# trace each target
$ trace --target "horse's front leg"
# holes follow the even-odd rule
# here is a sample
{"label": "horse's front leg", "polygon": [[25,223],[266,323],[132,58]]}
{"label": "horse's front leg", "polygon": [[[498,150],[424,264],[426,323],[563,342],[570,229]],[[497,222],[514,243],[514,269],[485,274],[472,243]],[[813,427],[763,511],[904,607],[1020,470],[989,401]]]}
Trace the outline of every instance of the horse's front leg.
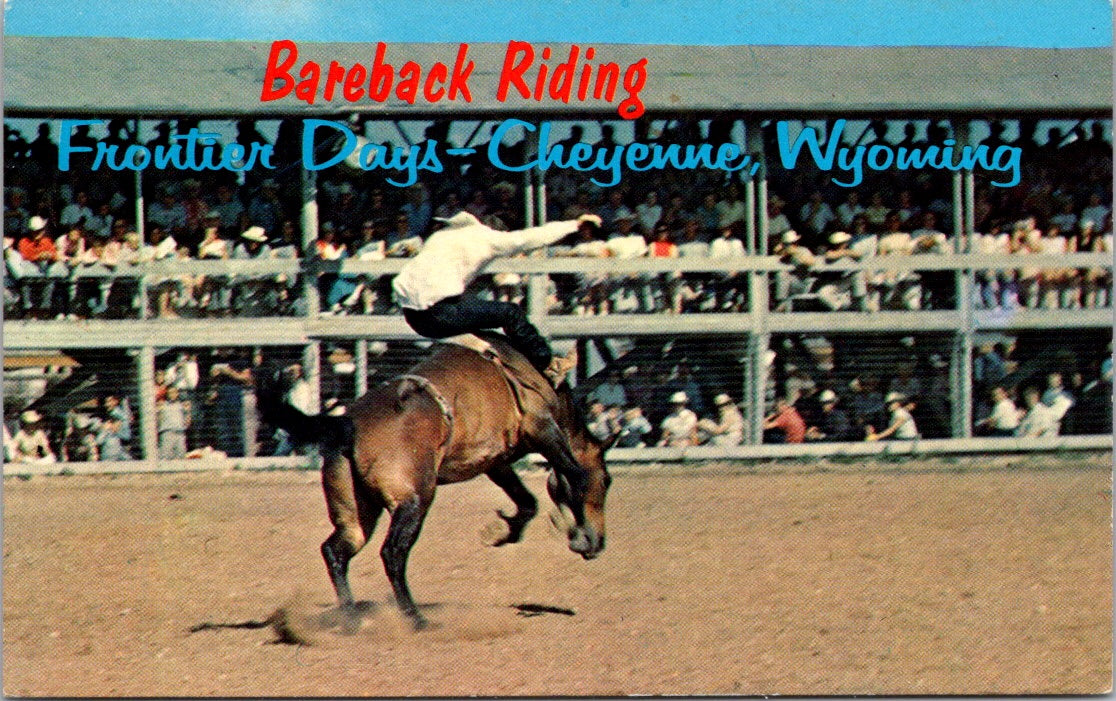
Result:
{"label": "horse's front leg", "polygon": [[[507,515],[502,510],[497,513],[507,526],[507,534],[491,534],[490,538],[492,546],[500,546],[510,543],[516,543],[521,540],[524,529],[537,513],[537,501],[533,494],[527,489],[508,463],[489,470],[487,476],[506,493],[516,506],[515,514]],[[499,521],[492,526],[500,527]]]}
{"label": "horse's front leg", "polygon": [[561,480],[562,485],[560,501],[565,503],[574,516],[576,525],[580,527],[584,524],[584,505],[588,482],[588,473],[572,453],[567,437],[551,416],[536,418],[537,424],[531,432],[535,448],[547,461],[554,472]]}
{"label": "horse's front leg", "polygon": [[381,557],[389,580],[392,586],[397,604],[402,612],[411,619],[414,630],[420,630],[429,624],[419,611],[413,600],[406,579],[406,566],[410,551],[417,539],[433,496],[432,488],[428,497],[415,493],[396,504],[393,510],[389,530],[381,550]]}

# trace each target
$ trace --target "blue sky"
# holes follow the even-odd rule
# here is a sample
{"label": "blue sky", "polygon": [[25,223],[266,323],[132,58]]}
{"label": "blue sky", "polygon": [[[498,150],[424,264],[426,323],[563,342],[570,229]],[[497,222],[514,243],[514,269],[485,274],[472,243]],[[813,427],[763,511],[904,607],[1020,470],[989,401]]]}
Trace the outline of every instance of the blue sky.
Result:
{"label": "blue sky", "polygon": [[402,41],[437,42],[526,40],[634,43],[716,44],[1011,46],[1057,48],[1112,46],[1112,6],[1109,0],[708,0],[551,0],[545,3],[522,0],[245,0],[223,3],[208,0],[5,0],[5,33],[46,36],[115,36],[136,38],[352,41]]}

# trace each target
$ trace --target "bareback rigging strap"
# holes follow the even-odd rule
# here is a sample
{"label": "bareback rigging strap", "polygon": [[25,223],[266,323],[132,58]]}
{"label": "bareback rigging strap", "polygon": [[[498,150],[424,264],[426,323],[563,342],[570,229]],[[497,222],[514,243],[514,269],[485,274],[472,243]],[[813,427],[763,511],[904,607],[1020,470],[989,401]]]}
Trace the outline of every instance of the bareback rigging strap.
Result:
{"label": "bareback rigging strap", "polygon": [[436,403],[441,411],[447,427],[446,436],[440,448],[447,448],[453,436],[454,422],[454,416],[448,401],[431,381],[423,376],[411,374],[404,374],[395,378],[400,382],[411,382],[421,390],[426,392]]}

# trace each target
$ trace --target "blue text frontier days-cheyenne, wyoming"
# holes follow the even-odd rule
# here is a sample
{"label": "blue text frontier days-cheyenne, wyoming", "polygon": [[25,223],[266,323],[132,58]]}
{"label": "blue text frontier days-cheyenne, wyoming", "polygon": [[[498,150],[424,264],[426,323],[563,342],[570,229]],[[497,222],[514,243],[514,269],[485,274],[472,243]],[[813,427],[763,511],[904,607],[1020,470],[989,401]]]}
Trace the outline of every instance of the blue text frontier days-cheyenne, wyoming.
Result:
{"label": "blue text frontier days-cheyenne, wyoming", "polygon": [[[667,144],[634,142],[603,148],[580,142],[565,149],[561,144],[550,144],[550,122],[535,124],[516,119],[506,119],[497,127],[486,154],[493,167],[510,172],[556,168],[604,174],[591,182],[606,188],[619,184],[623,170],[702,169],[757,172],[760,164],[734,143]],[[794,170],[805,148],[817,169],[828,172],[837,169],[850,175],[847,179],[831,178],[841,187],[854,187],[862,183],[865,168],[877,171],[893,169],[981,170],[1011,174],[1007,181],[990,181],[992,186],[1009,187],[1019,184],[1021,148],[1014,146],[958,145],[954,138],[916,148],[880,144],[851,146],[840,143],[847,120],[837,119],[824,142],[814,127],[804,127],[792,141],[788,120],[776,123],[779,156],[783,169]],[[113,170],[157,169],[246,171],[256,167],[274,170],[272,143],[222,144],[218,134],[194,130],[171,137],[169,144],[152,147],[134,143],[125,148],[99,141],[96,148],[74,145],[70,137],[77,126],[98,124],[97,120],[62,120],[58,162],[59,170],[69,171],[73,154],[92,152],[92,171],[104,165]],[[386,180],[391,185],[405,187],[417,182],[419,171],[442,172],[439,143],[428,140],[421,148],[388,147],[357,136],[344,123],[317,119],[305,119],[302,139],[303,167],[314,172],[344,162],[355,169],[403,172],[403,178]],[[548,145],[523,164],[504,164],[498,147],[505,133],[515,128],[538,133],[539,143]],[[315,150],[318,129],[330,129],[341,149],[319,162]],[[474,153],[474,148],[446,149],[448,156]]]}

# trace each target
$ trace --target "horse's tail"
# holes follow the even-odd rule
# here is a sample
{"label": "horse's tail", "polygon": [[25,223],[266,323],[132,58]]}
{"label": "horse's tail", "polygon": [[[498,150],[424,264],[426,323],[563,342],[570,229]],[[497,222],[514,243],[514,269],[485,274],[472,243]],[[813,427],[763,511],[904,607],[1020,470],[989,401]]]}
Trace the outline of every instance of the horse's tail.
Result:
{"label": "horse's tail", "polygon": [[327,450],[348,454],[352,452],[355,432],[353,423],[350,417],[346,415],[335,416],[319,414],[309,415],[286,402],[278,382],[264,377],[257,384],[257,407],[262,418],[266,423],[286,431],[296,445],[316,444]]}

